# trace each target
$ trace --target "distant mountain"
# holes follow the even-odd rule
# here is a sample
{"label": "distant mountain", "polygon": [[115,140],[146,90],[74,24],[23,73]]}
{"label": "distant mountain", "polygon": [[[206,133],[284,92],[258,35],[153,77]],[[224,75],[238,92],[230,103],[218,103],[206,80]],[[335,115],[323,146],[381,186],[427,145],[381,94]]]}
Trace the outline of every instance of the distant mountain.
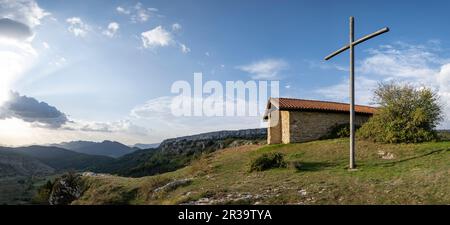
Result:
{"label": "distant mountain", "polygon": [[156,148],[160,145],[160,143],[156,143],[148,144],[136,143],[138,144],[133,145],[133,148],[143,149]]}
{"label": "distant mountain", "polygon": [[104,140],[106,141],[100,142],[81,141],[65,142],[57,144],[52,144],[51,146],[62,148],[81,153],[92,155],[96,155],[107,156],[115,158],[122,156],[129,153],[132,153],[135,149],[118,142]]}
{"label": "distant mountain", "polygon": [[43,163],[55,169],[60,171],[73,170],[87,170],[94,169],[101,165],[110,163],[114,161],[114,159],[110,157],[102,156],[97,156],[80,153],[56,147],[40,146],[30,146],[26,147],[8,148],[15,152],[38,160]]}
{"label": "distant mountain", "polygon": [[72,150],[86,147],[92,145],[96,144],[98,142],[86,141],[72,141],[70,142],[64,142],[56,144],[51,144],[50,146],[62,148],[69,150]]}

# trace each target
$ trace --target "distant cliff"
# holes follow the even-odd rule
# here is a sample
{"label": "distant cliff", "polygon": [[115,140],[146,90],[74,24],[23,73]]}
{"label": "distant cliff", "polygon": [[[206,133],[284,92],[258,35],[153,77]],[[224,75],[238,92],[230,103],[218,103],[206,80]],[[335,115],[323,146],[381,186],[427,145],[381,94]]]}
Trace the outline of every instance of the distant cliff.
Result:
{"label": "distant cliff", "polygon": [[246,129],[248,130],[220,131],[168,139],[162,142],[157,148],[141,150],[125,155],[114,162],[109,164],[95,172],[111,173],[123,176],[139,177],[162,173],[175,170],[189,164],[191,160],[197,158],[203,154],[212,152],[221,149],[229,147],[235,147],[243,145],[256,144],[265,142],[267,129]]}
{"label": "distant cliff", "polygon": [[174,138],[164,140],[160,145],[162,146],[166,143],[175,142],[185,140],[191,140],[189,141],[198,140],[206,140],[213,139],[215,140],[231,138],[248,139],[263,139],[266,137],[267,133],[267,129],[265,128],[260,128],[256,129],[252,129],[234,130],[228,130],[212,132],[204,133],[188,136],[186,136]]}
{"label": "distant cliff", "polygon": [[[267,134],[267,129],[247,129],[243,130],[233,130],[221,131],[205,133],[200,134],[169,139],[164,140],[160,145],[159,148],[162,151],[166,151],[180,153],[191,150],[193,150],[188,148],[206,149],[212,145],[216,145],[213,150],[224,148],[229,146],[227,145],[232,143],[227,143],[226,140],[254,140],[265,139]],[[234,143],[236,146],[241,144]]]}

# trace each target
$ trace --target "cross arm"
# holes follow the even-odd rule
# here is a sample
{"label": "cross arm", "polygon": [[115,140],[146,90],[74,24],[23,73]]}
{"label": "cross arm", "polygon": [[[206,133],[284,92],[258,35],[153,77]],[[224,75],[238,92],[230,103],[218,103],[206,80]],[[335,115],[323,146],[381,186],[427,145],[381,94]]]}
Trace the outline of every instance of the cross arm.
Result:
{"label": "cross arm", "polygon": [[[385,27],[371,34],[365,36],[351,43],[351,45],[355,46],[367,40],[382,34],[388,32],[390,28],[386,27]],[[350,48],[350,44],[349,44],[337,50],[329,55],[325,57],[325,60],[328,60],[346,50]]]}

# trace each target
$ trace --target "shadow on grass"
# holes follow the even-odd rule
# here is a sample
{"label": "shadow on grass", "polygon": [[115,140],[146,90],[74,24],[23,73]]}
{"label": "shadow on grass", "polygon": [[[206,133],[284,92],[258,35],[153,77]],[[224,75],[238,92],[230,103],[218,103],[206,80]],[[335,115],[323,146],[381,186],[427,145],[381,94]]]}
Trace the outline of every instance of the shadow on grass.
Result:
{"label": "shadow on grass", "polygon": [[411,157],[397,160],[396,161],[382,162],[371,164],[371,166],[393,166],[396,164],[409,161],[412,160],[425,157],[433,154],[448,151],[450,151],[450,148],[446,148],[442,149],[439,149],[428,152],[426,152],[426,153]]}
{"label": "shadow on grass", "polygon": [[297,162],[293,162],[292,164],[295,169],[300,172],[309,171],[318,171],[333,167],[337,166],[337,164],[336,163],[322,162],[303,162],[295,161]]}

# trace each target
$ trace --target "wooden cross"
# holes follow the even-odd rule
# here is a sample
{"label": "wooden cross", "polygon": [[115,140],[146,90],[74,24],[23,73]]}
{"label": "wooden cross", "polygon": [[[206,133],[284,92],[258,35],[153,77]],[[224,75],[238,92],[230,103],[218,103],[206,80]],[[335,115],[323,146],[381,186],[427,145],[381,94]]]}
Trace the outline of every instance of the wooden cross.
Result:
{"label": "wooden cross", "polygon": [[349,86],[350,86],[349,90],[350,98],[350,158],[349,169],[353,169],[356,167],[355,160],[355,128],[354,124],[355,120],[355,111],[354,80],[354,47],[359,44],[365,41],[389,31],[389,27],[386,27],[363,37],[358,40],[354,41],[354,17],[350,17],[350,27],[349,40],[349,44],[337,50],[324,58],[328,60],[337,55],[343,52],[348,49],[350,49],[350,82]]}

